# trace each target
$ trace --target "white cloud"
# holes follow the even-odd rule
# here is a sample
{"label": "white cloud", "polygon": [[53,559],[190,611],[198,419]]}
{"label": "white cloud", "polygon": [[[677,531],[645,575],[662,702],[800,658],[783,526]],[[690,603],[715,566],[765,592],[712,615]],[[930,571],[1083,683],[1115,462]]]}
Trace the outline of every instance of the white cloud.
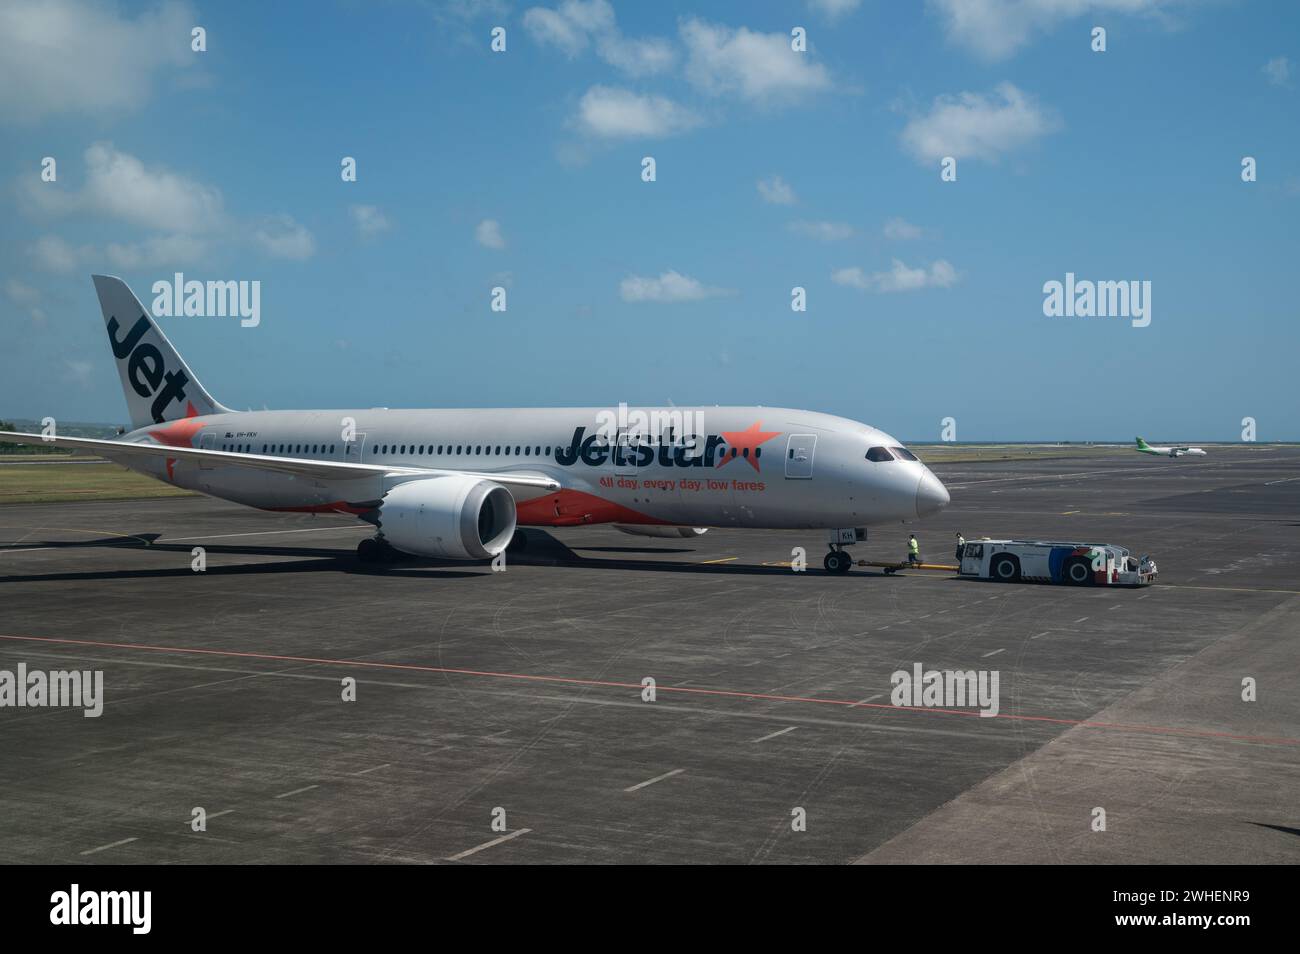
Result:
{"label": "white cloud", "polygon": [[955,96],[938,96],[927,115],[915,117],[908,122],[901,135],[904,146],[918,159],[928,162],[947,156],[965,159],[996,161],[1003,153],[1021,148],[1059,127],[1059,121],[1053,113],[1035,104],[1032,99],[1012,84],[1004,81],[990,94],[963,92]]}
{"label": "white cloud", "polygon": [[350,205],[349,212],[352,217],[360,235],[363,240],[371,239],[391,228],[391,223],[385,214],[375,205]]}
{"label": "white cloud", "polygon": [[64,376],[83,388],[89,387],[94,374],[95,365],[92,361],[76,359],[64,359]]}
{"label": "white cloud", "polygon": [[252,233],[252,238],[256,246],[270,256],[300,261],[313,257],[315,250],[315,240],[310,231],[295,221],[291,216],[283,215],[265,217]]}
{"label": "white cloud", "polygon": [[922,237],[923,231],[920,227],[913,224],[900,217],[895,217],[886,222],[882,230],[885,238],[891,240],[914,240]]}
{"label": "white cloud", "polygon": [[768,178],[757,182],[757,190],[764,201],[770,204],[787,205],[792,205],[796,203],[797,199],[793,190],[779,175],[773,175]]}
{"label": "white cloud", "polygon": [[892,259],[890,271],[867,275],[861,268],[855,267],[836,270],[831,277],[835,283],[864,291],[885,292],[897,292],[918,290],[928,287],[949,287],[957,281],[959,275],[950,263],[941,259],[932,263],[927,271],[926,267],[910,268],[898,259]]}
{"label": "white cloud", "polygon": [[10,278],[5,282],[4,289],[6,297],[19,308],[26,310],[32,322],[37,325],[43,324],[46,318],[44,310],[40,307],[42,296],[39,290],[14,278]]}
{"label": "white cloud", "polygon": [[64,273],[72,271],[80,262],[94,257],[93,250],[88,247],[77,248],[57,236],[49,235],[40,238],[29,250],[39,267],[50,271]]}
{"label": "white cloud", "polygon": [[661,38],[628,39],[617,35],[602,37],[597,44],[598,54],[605,62],[631,76],[639,77],[665,72],[675,63],[676,54],[670,42]]}
{"label": "white cloud", "polygon": [[711,94],[735,94],[751,102],[768,105],[790,102],[810,93],[829,88],[832,82],[824,66],[811,60],[809,53],[797,53],[792,50],[788,33],[757,33],[743,27],[734,29],[693,18],[681,23],[680,33],[687,50],[686,77],[694,85]]}
{"label": "white cloud", "polygon": [[185,234],[151,236],[139,241],[110,241],[102,247],[88,244],[77,246],[57,236],[45,235],[28,249],[37,265],[46,270],[61,273],[71,272],[79,267],[103,268],[105,264],[122,269],[126,269],[165,265],[169,266],[201,263],[211,254],[212,244],[209,239]]}
{"label": "white cloud", "polygon": [[484,247],[496,250],[502,250],[507,246],[501,231],[499,222],[492,219],[485,219],[478,224],[475,229],[475,240]]}
{"label": "white cloud", "polygon": [[190,30],[198,18],[189,3],[167,2],[142,11],[133,19],[117,10],[118,5],[94,0],[8,0],[0,6],[0,118],[34,120],[58,113],[80,113],[102,119],[103,112],[139,109],[149,100],[156,74],[169,68],[194,66],[197,57],[190,49]]}
{"label": "white cloud", "polygon": [[702,123],[702,119],[692,111],[662,96],[638,94],[625,89],[597,85],[590,88],[581,98],[574,126],[588,135],[605,138],[656,137],[675,135],[696,127]]}
{"label": "white cloud", "polygon": [[797,234],[823,241],[838,241],[850,238],[854,233],[854,229],[848,224],[824,221],[796,221],[789,223],[789,229]]}
{"label": "white cloud", "polygon": [[672,270],[664,271],[658,278],[649,278],[633,275],[626,278],[620,283],[620,295],[625,302],[653,302],[666,303],[696,301],[735,294],[732,290],[708,287],[695,279]]}
{"label": "white cloud", "polygon": [[523,20],[525,28],[539,44],[556,47],[573,59],[588,46],[588,38],[585,30],[558,11],[545,8],[531,8],[525,12]]}
{"label": "white cloud", "polygon": [[96,142],[85,151],[85,179],[80,188],[67,188],[25,177],[19,182],[19,196],[26,210],[39,218],[96,217],[148,233],[143,238],[117,237],[103,245],[76,245],[56,235],[44,235],[29,249],[40,268],[64,273],[85,264],[100,269],[106,264],[121,269],[163,265],[187,265],[204,261],[219,244],[250,243],[269,255],[301,261],[314,255],[316,241],[310,232],[287,215],[265,216],[250,223],[235,221],[225,211],[219,189],[116,149],[111,142]]}
{"label": "white cloud", "polygon": [[10,278],[6,282],[4,287],[6,296],[16,304],[27,305],[33,305],[40,301],[41,295],[38,290],[14,278]]}
{"label": "white cloud", "polygon": [[949,41],[966,48],[987,60],[1003,59],[1030,41],[1036,34],[1049,31],[1065,21],[1089,14],[1159,14],[1188,0],[929,0],[929,7],[938,14]]}
{"label": "white cloud", "polygon": [[857,9],[860,4],[861,0],[808,0],[808,6],[828,19],[833,21]]}
{"label": "white cloud", "polygon": [[1288,58],[1284,56],[1279,56],[1268,61],[1262,69],[1271,84],[1283,87],[1290,87],[1291,64]]}
{"label": "white cloud", "polygon": [[670,42],[660,37],[626,38],[616,26],[614,8],[605,0],[566,0],[556,8],[536,7],[526,10],[523,20],[525,29],[539,45],[556,47],[572,60],[593,45],[598,56],[608,64],[632,76],[643,76],[663,72],[673,65],[676,55]]}
{"label": "white cloud", "polygon": [[214,230],[225,224],[220,191],[157,165],[147,166],[139,158],[118,150],[109,142],[95,142],[84,153],[86,180],[80,190],[64,190],[50,183],[37,182],[29,176],[24,197],[32,208],[49,215],[87,214],[100,216],[144,227],[191,233]]}
{"label": "white cloud", "polygon": [[194,264],[202,261],[211,253],[210,242],[190,235],[177,234],[151,237],[139,242],[129,243],[110,242],[104,247],[103,255],[113,266],[124,269],[158,265]]}

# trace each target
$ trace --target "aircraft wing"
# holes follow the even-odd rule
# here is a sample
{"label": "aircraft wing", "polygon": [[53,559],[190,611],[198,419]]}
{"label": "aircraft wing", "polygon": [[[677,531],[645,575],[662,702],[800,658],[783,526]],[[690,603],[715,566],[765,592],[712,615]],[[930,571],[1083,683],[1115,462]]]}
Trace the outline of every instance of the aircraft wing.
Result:
{"label": "aircraft wing", "polygon": [[470,471],[408,467],[313,459],[303,459],[182,447],[161,444],[60,436],[48,437],[42,435],[0,431],[0,441],[31,445],[66,447],[70,449],[92,451],[110,459],[134,457],[153,457],[161,459],[200,461],[222,466],[240,466],[319,479],[353,479],[385,475],[440,476],[455,474],[485,478],[504,485],[558,490],[561,485],[556,479],[539,474],[519,473],[483,473]]}

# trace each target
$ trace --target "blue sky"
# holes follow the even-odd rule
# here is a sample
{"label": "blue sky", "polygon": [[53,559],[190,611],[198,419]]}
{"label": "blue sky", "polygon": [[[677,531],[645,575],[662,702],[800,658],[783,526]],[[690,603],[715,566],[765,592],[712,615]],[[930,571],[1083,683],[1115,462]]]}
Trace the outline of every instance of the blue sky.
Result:
{"label": "blue sky", "polygon": [[[163,318],[164,328],[211,392],[230,407],[762,404],[813,408],[873,423],[908,441],[938,440],[941,418],[955,417],[959,440],[1239,439],[1243,416],[1257,418],[1260,440],[1300,440],[1300,310],[1292,276],[1300,254],[1300,5],[1222,0],[979,0],[746,3],[105,3],[94,0],[11,0],[0,19],[0,309],[9,345],[0,357],[0,416],[119,421],[126,416],[88,275],[121,274],[148,306],[157,279],[260,280],[261,325],[216,318]],[[1085,280],[1152,282],[1152,323],[1044,316],[1043,285],[1070,272]],[[957,182],[940,181],[939,156],[957,157]],[[1241,157],[1257,158],[1258,182],[1241,182]],[[357,182],[340,180],[341,157],[357,158]],[[494,285],[507,288],[507,312],[489,310]],[[57,182],[40,181],[42,157],[57,158]],[[807,53],[790,51],[791,28],[807,30]],[[807,289],[807,312],[790,310],[792,287]],[[190,50],[191,27],[206,29],[207,52]],[[1106,53],[1090,49],[1092,26],[1106,28]],[[506,28],[506,52],[489,49],[493,26]],[[642,157],[654,156],[658,181],[641,181]]]}

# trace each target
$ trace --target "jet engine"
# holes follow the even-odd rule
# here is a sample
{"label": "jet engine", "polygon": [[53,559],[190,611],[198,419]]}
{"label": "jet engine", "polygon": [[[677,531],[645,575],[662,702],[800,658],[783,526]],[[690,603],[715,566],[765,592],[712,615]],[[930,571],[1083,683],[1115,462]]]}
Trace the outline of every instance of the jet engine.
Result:
{"label": "jet engine", "polygon": [[378,525],[382,539],[398,550],[415,555],[454,560],[489,560],[507,547],[516,530],[516,509],[513,497],[504,487],[487,479],[458,474],[407,481],[395,486],[384,495],[378,514]]}
{"label": "jet engine", "polygon": [[649,525],[630,525],[614,524],[615,529],[627,534],[650,537],[667,538],[691,538],[705,534],[708,528],[676,527]]}

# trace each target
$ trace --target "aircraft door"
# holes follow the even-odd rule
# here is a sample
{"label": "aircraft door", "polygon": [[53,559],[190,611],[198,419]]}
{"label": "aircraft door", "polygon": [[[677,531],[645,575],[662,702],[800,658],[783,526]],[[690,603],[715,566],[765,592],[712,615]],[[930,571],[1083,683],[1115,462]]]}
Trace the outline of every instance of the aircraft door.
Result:
{"label": "aircraft door", "polygon": [[357,432],[351,441],[344,441],[342,445],[343,449],[342,460],[346,463],[363,463],[366,438],[366,432]]}
{"label": "aircraft door", "polygon": [[[210,431],[203,434],[200,439],[199,449],[211,451],[215,449],[217,434]],[[205,459],[200,459],[200,470],[209,470],[213,468],[212,461]]]}
{"label": "aircraft door", "polygon": [[810,479],[813,475],[813,463],[817,436],[806,434],[792,434],[788,439],[785,466],[785,478],[790,479]]}

